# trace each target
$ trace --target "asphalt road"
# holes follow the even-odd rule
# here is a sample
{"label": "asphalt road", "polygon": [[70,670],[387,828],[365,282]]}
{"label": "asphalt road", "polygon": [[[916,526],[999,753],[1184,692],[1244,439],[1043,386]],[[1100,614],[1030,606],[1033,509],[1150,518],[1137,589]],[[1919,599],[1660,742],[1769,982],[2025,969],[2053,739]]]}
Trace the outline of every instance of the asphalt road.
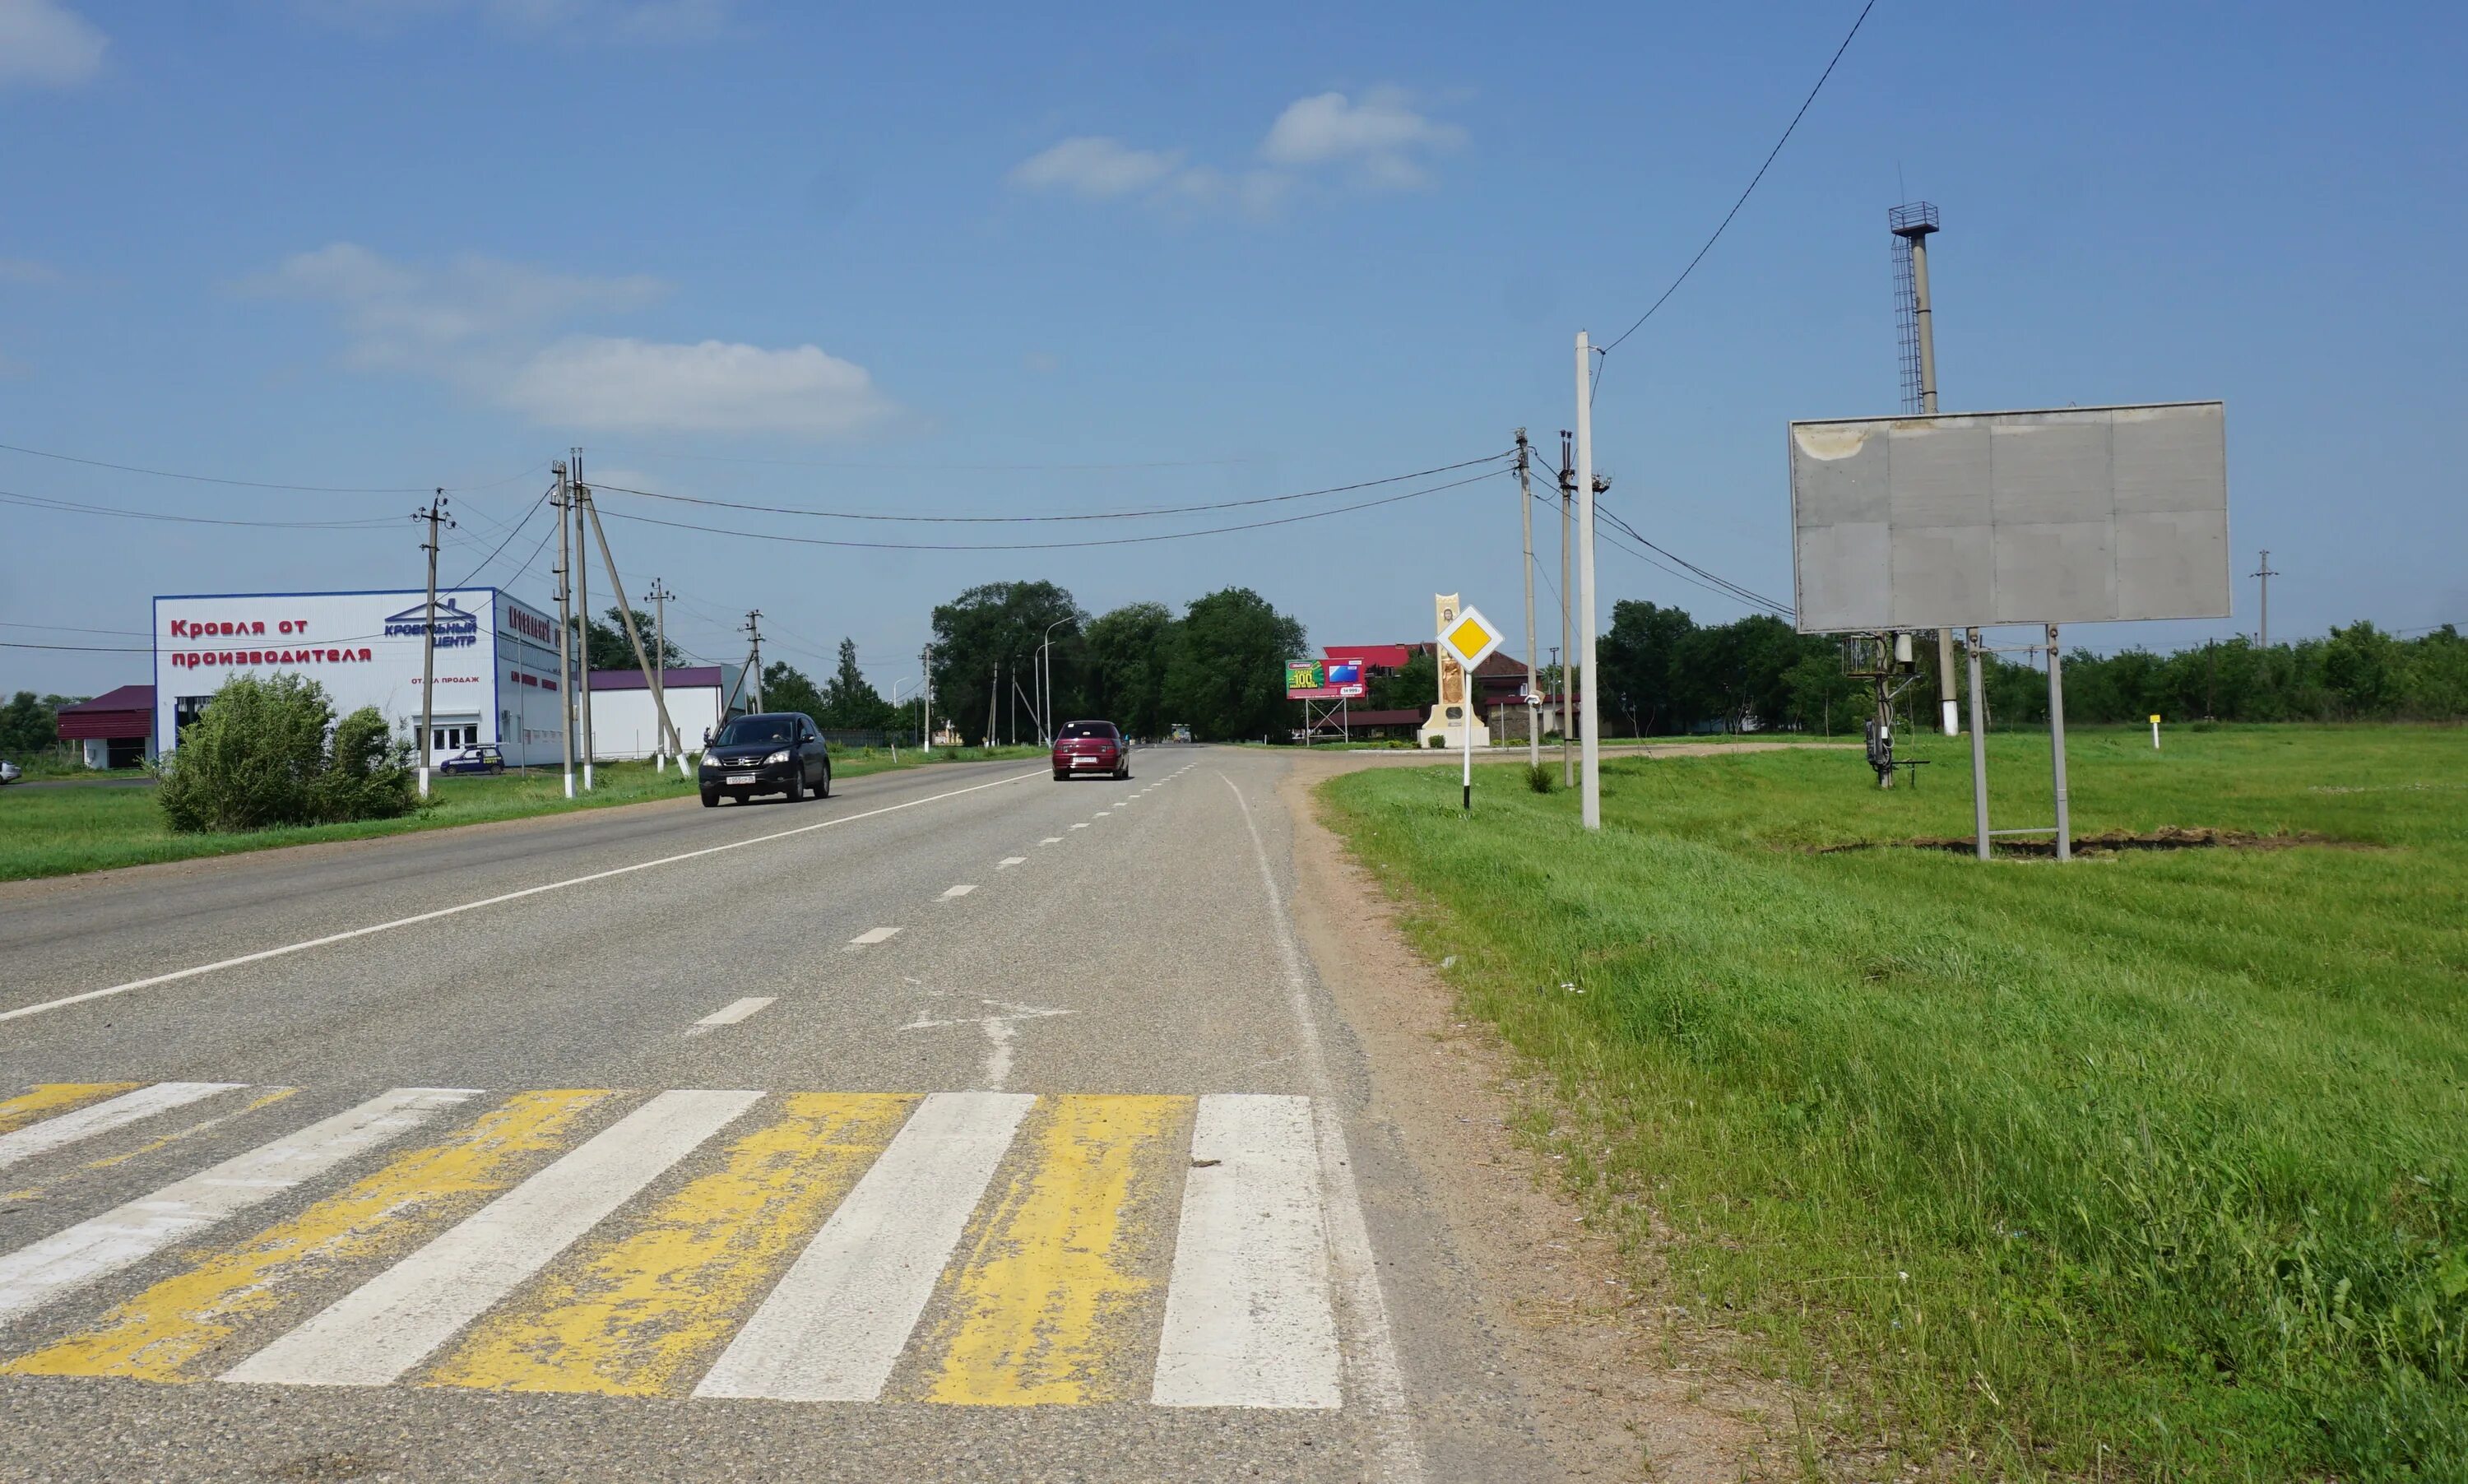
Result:
{"label": "asphalt road", "polygon": [[1166,746],[1139,754],[1134,781],[1054,783],[1037,765],[946,765],[853,781],[828,801],[714,810],[664,805],[0,887],[0,1478],[1521,1479],[1553,1476],[1413,1170],[1365,1115],[1368,1071],[1291,925],[1291,825],[1275,788],[1285,759],[1254,750]]}

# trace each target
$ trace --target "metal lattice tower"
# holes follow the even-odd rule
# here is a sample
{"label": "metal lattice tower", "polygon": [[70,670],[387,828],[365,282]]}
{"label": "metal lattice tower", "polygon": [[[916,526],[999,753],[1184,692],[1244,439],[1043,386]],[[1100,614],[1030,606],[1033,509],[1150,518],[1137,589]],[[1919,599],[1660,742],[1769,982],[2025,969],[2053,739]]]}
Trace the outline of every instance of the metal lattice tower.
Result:
{"label": "metal lattice tower", "polygon": [[1892,248],[1902,409],[1907,415],[1923,412],[1924,381],[1917,320],[1916,288],[1912,265],[1913,243],[1938,230],[1938,214],[1931,202],[1911,202],[1889,209],[1889,229],[1893,235]]}

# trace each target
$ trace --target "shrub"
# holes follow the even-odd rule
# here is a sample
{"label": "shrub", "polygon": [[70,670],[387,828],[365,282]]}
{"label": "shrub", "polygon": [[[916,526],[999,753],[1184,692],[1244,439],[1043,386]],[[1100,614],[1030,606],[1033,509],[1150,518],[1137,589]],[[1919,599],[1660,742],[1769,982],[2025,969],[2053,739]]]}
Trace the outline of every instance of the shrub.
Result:
{"label": "shrub", "polygon": [[178,747],[165,759],[157,797],[170,828],[179,833],[220,833],[400,816],[419,807],[406,747],[389,740],[385,719],[374,708],[362,708],[335,723],[331,701],[320,686],[298,675],[234,676],[217,691],[201,718],[180,735]]}
{"label": "shrub", "polygon": [[1538,794],[1550,794],[1558,788],[1558,780],[1554,770],[1544,765],[1529,764],[1525,770],[1525,782],[1530,790]]}

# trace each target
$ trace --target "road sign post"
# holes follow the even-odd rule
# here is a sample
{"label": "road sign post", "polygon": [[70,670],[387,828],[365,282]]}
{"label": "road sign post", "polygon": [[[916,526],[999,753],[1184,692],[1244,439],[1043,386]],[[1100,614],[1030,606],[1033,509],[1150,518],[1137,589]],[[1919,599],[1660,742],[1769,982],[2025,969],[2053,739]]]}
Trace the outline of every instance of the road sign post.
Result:
{"label": "road sign post", "polygon": [[1472,733],[1475,716],[1475,671],[1499,646],[1502,635],[1477,609],[1467,605],[1438,637],[1441,649],[1460,665],[1464,679],[1463,713],[1462,807],[1470,816],[1471,809]]}

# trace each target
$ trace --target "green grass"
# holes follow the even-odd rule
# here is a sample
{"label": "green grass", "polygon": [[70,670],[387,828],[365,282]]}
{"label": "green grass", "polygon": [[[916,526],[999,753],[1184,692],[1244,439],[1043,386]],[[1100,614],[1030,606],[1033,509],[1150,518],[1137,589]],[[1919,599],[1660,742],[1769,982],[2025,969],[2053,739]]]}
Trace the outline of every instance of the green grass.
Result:
{"label": "green grass", "polygon": [[[218,834],[177,834],[166,828],[151,788],[105,787],[0,789],[0,880],[28,879],[332,840],[355,839],[498,820],[693,796],[693,784],[675,772],[657,773],[646,763],[614,763],[595,767],[595,789],[570,802],[563,798],[561,774],[554,770],[490,777],[440,777],[433,781],[433,808],[403,819]],[[903,748],[897,765],[903,769],[932,763],[1043,758],[1041,747],[944,749],[928,754]],[[834,778],[840,782],[894,767],[886,750],[854,749],[834,754]]]}
{"label": "green grass", "polygon": [[[1454,772],[1372,769],[1323,786],[1331,819],[1408,902],[1408,929],[1450,971],[1465,1002],[1549,1077],[1543,1136],[1575,1180],[1673,1302],[1750,1333],[1755,1355],[1823,1398],[1839,1434],[1962,1476],[2260,1480],[2468,1479],[2468,730],[2291,728],[2174,729],[2155,755],[2145,730],[2077,732],[2069,752],[2075,833],[2179,825],[2316,833],[2345,844],[1987,863],[1914,848],[1816,854],[1811,845],[1970,833],[1967,743],[1925,738],[1921,787],[1877,791],[1857,756],[1805,751],[1609,765],[1599,836],[1577,829],[1575,793],[1536,794],[1508,767],[1476,778],[1474,818],[1459,816]],[[1992,788],[2000,828],[2047,820],[2045,737],[1992,737]]]}

